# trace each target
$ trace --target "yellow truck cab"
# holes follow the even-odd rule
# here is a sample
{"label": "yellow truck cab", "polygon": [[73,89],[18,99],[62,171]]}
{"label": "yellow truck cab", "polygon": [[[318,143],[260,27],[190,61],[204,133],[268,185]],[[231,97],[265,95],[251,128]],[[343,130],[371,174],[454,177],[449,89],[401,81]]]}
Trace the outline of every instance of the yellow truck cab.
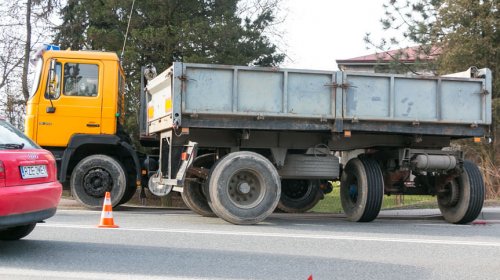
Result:
{"label": "yellow truck cab", "polygon": [[114,206],[128,201],[133,195],[140,182],[140,163],[138,155],[132,146],[128,135],[123,131],[125,84],[124,73],[116,53],[89,51],[62,51],[49,47],[37,53],[33,60],[36,68],[34,82],[28,103],[25,124],[25,134],[38,143],[42,147],[51,151],[57,159],[59,169],[58,178],[66,186],[70,185],[73,196],[84,205],[90,207],[98,207],[106,191],[110,191],[112,195],[112,202]]}

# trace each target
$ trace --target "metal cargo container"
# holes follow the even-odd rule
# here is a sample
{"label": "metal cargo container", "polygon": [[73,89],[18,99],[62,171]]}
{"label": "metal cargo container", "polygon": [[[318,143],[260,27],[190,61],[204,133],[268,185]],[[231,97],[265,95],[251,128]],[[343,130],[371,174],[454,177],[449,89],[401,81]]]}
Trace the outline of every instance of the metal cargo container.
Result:
{"label": "metal cargo container", "polygon": [[165,195],[172,189],[181,192],[185,204],[195,212],[205,216],[216,215],[234,224],[251,224],[264,220],[276,207],[287,212],[300,212],[310,210],[331,188],[327,182],[341,180],[340,195],[343,208],[348,219],[354,221],[371,221],[378,216],[384,194],[415,194],[436,196],[444,218],[451,223],[469,223],[480,213],[484,198],[484,184],[478,167],[464,159],[462,152],[448,148],[452,139],[475,137],[476,141],[489,137],[491,118],[491,72],[487,69],[469,71],[467,77],[457,77],[466,73],[437,77],[341,72],[177,63],[147,83],[142,99],[148,106],[142,133],[160,139],[159,168],[148,187],[157,195]]}
{"label": "metal cargo container", "polygon": [[177,63],[159,76],[163,79],[153,79],[147,87],[151,97],[149,104],[149,133],[155,133],[178,127],[247,128],[276,130],[287,129],[291,130],[370,131],[381,133],[410,133],[446,135],[456,137],[485,135],[491,122],[491,73],[483,69],[485,79],[469,78],[411,76],[384,74],[337,72],[229,66]]}

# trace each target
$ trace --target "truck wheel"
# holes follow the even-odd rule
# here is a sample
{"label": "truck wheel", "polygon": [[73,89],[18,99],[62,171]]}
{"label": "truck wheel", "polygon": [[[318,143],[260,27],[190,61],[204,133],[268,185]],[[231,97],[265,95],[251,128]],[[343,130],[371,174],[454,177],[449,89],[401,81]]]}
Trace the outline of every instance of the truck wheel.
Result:
{"label": "truck wheel", "polygon": [[7,240],[11,241],[14,240],[18,240],[25,237],[31,233],[34,229],[36,225],[36,223],[32,223],[32,224],[25,225],[4,229],[0,230],[0,240]]}
{"label": "truck wheel", "polygon": [[118,205],[121,205],[126,203],[131,200],[134,195],[135,195],[137,188],[137,187],[135,184],[135,180],[133,180],[134,184],[129,184],[126,188],[124,195],[120,201],[119,201]]}
{"label": "truck wheel", "polygon": [[345,167],[341,179],[340,194],[341,202],[344,212],[349,220],[357,222],[369,222],[374,220],[378,215],[380,211],[382,203],[384,186],[383,177],[380,167],[375,160],[367,158],[354,158],[349,161]]}
{"label": "truck wheel", "polygon": [[[201,179],[188,176],[185,181],[185,185],[181,194],[182,199],[188,208],[194,212],[202,216],[207,217],[214,217],[215,215],[208,203],[207,199],[207,195],[204,190],[204,185],[206,185],[206,181],[201,181]],[[215,160],[215,154],[207,154],[198,157],[194,160],[193,165],[195,167],[202,167],[208,169],[210,169],[213,164]]]}
{"label": "truck wheel", "polygon": [[468,161],[464,161],[464,169],[463,173],[445,186],[446,192],[438,194],[437,199],[440,210],[445,220],[451,223],[458,224],[465,224],[471,222],[477,218],[482,209],[485,196],[485,188],[482,176],[478,167],[473,163]]}
{"label": "truck wheel", "polygon": [[278,209],[284,212],[291,213],[300,213],[305,212],[313,208],[323,197],[323,193],[320,187],[320,180],[297,180],[285,179],[281,180],[281,184],[282,190],[280,200],[277,206]]}
{"label": "truck wheel", "polygon": [[212,169],[208,180],[209,188],[209,203],[212,209],[217,216],[233,224],[254,224],[262,221],[272,213],[276,207],[279,201],[281,190],[280,178],[277,171],[268,159],[254,152],[243,151],[231,153],[219,160]]}
{"label": "truck wheel", "polygon": [[109,191],[111,194],[111,202],[113,207],[119,204],[125,194],[126,188],[126,176],[124,167],[118,161],[111,157],[106,155],[92,155],[85,158],[78,163],[74,169],[71,176],[71,191],[76,200],[86,207],[96,209],[102,206],[103,200],[105,193]]}
{"label": "truck wheel", "polygon": [[[130,168],[124,170],[126,170],[126,179],[127,185],[125,191],[125,192],[122,198],[117,205],[121,205],[126,203],[132,199],[132,198],[136,193],[137,189],[136,180],[137,178],[136,173],[134,170],[130,170]],[[127,159],[123,162],[122,166],[130,166],[135,167],[135,165],[132,159]]]}

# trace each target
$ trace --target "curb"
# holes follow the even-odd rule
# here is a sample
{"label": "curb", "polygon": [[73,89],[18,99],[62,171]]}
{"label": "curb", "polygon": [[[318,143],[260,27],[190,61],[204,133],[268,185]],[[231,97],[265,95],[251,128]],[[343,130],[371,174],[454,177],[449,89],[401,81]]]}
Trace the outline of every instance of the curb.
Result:
{"label": "curb", "polygon": [[[438,209],[401,209],[399,210],[382,210],[377,218],[377,219],[390,220],[388,219],[399,220],[444,220]],[[322,217],[329,218],[345,218],[345,215],[341,213],[331,213],[310,212],[306,213],[272,213],[273,218],[288,217],[294,216],[293,217],[305,219],[318,218]],[[155,211],[159,210],[176,211],[188,211],[188,208],[161,207],[155,206],[127,205],[122,205],[115,208],[115,210],[126,212],[139,210],[142,211]],[[488,224],[500,224],[500,207],[484,207],[478,218],[476,221],[484,221]],[[75,200],[63,197],[60,201],[58,209],[63,210],[90,210],[82,206]],[[101,209],[93,209],[97,211]]]}

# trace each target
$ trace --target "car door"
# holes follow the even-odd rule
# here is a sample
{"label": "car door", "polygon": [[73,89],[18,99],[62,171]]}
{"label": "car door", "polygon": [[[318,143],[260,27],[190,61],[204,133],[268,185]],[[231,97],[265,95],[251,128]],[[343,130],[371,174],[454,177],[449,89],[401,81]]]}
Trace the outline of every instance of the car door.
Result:
{"label": "car door", "polygon": [[40,97],[40,102],[38,110],[38,124],[37,141],[40,146],[62,147],[66,147],[72,135],[77,134],[101,134],[102,108],[102,84],[103,66],[100,62],[91,60],[84,60],[58,59],[56,66],[56,75],[57,85],[55,89],[55,93],[50,99],[47,88],[44,95]]}

